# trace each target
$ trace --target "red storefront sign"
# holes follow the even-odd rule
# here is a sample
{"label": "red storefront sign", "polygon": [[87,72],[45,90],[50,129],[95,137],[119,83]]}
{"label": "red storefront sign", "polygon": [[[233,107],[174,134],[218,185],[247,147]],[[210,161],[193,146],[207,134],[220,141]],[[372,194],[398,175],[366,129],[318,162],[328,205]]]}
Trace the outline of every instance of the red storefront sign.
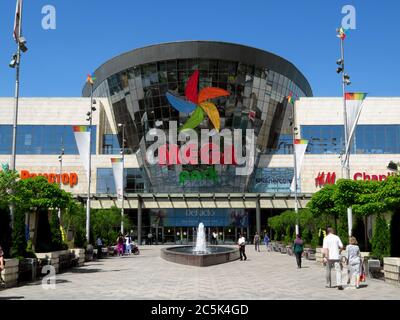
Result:
{"label": "red storefront sign", "polygon": [[65,185],[69,184],[71,188],[76,185],[77,185],[78,181],[78,176],[75,172],[69,173],[64,173],[60,174],[50,173],[32,173],[27,170],[21,170],[20,175],[21,179],[26,179],[38,176],[43,176],[47,179],[49,183],[58,183],[59,185],[61,178],[61,183]]}
{"label": "red storefront sign", "polygon": [[[362,180],[366,181],[371,180],[381,181],[386,180],[387,177],[395,174],[396,173],[389,172],[386,174],[378,174],[380,175],[372,174],[368,174],[365,172],[356,172],[353,176],[353,180]],[[319,172],[316,178],[315,179],[315,184],[317,187],[321,187],[325,185],[326,184],[335,184],[336,180],[336,173],[334,172]]]}

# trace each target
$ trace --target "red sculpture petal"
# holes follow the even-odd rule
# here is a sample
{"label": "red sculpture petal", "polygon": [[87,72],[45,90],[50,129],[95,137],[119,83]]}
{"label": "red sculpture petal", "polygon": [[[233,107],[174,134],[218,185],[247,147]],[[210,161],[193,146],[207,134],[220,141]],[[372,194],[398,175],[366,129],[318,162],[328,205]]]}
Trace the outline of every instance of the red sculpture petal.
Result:
{"label": "red sculpture petal", "polygon": [[230,94],[229,92],[223,89],[214,87],[206,87],[201,90],[199,94],[198,101],[199,104],[209,99],[212,99],[218,97],[225,96],[229,96]]}
{"label": "red sculpture petal", "polygon": [[198,94],[198,84],[199,72],[197,69],[190,77],[188,81],[187,82],[185,90],[185,95],[187,99],[188,100],[196,104],[197,104]]}

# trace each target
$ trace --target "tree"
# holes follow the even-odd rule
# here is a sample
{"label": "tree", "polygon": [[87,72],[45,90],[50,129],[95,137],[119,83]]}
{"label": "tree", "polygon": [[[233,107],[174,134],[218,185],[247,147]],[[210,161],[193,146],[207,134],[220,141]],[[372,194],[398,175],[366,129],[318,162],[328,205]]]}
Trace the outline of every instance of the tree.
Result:
{"label": "tree", "polygon": [[3,171],[0,171],[0,245],[2,246],[5,256],[5,257],[9,257],[11,252],[12,236],[10,211],[9,208],[11,196],[11,191],[14,190],[18,174],[3,168]]}
{"label": "tree", "polygon": [[[15,192],[11,197],[11,201],[13,201],[18,209],[28,213],[33,211],[35,230],[32,241],[32,249],[36,252],[36,245],[38,234],[41,230],[38,228],[39,222],[39,215],[41,215],[43,223],[41,225],[46,227],[42,227],[42,231],[47,232],[50,233],[50,241],[51,243],[51,230],[48,224],[48,213],[52,211],[58,211],[59,207],[61,209],[65,209],[72,200],[71,194],[59,188],[58,184],[49,183],[45,177],[40,176],[32,178],[17,181],[15,188]],[[47,245],[48,240],[47,236],[43,235],[45,249],[51,248],[50,242]]]}
{"label": "tree", "polygon": [[390,245],[389,232],[386,221],[379,212],[376,219],[375,229],[373,234],[372,243],[372,255],[382,261],[384,256],[389,256],[390,252]]}
{"label": "tree", "polygon": [[397,208],[393,214],[391,219],[390,228],[390,238],[391,246],[390,244],[391,251],[390,256],[395,257],[400,257],[400,208]]}
{"label": "tree", "polygon": [[[113,207],[109,209],[92,210],[91,215],[91,231],[95,237],[100,236],[104,241],[105,245],[115,244],[118,235],[120,231],[121,219],[121,211],[117,207]],[[128,218],[124,215],[124,226],[128,231],[130,228],[130,222]]]}
{"label": "tree", "polygon": [[63,244],[61,231],[60,228],[60,223],[58,217],[58,215],[54,210],[51,214],[50,228],[51,234],[51,250],[54,251],[61,250],[64,248]]}
{"label": "tree", "polygon": [[86,213],[85,209],[82,204],[75,201],[70,201],[61,216],[61,224],[66,233],[73,232],[73,245],[76,247],[82,247],[80,248],[86,247],[86,233],[85,229],[86,219]]}
{"label": "tree", "polygon": [[25,235],[25,215],[24,211],[17,207],[15,211],[14,219],[14,223],[12,233],[12,240],[11,257],[22,258],[27,256],[26,248],[27,246]]}

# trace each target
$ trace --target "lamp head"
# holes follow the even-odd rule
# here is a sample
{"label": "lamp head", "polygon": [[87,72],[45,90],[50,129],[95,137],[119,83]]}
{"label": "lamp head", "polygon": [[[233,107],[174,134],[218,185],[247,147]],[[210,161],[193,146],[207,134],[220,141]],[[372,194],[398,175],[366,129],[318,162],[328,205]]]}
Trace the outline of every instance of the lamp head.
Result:
{"label": "lamp head", "polygon": [[14,68],[15,68],[15,67],[17,64],[17,56],[18,55],[14,54],[9,64],[9,67]]}
{"label": "lamp head", "polygon": [[26,52],[28,49],[26,45],[26,40],[25,38],[21,36],[18,40],[19,44],[19,46],[22,52]]}

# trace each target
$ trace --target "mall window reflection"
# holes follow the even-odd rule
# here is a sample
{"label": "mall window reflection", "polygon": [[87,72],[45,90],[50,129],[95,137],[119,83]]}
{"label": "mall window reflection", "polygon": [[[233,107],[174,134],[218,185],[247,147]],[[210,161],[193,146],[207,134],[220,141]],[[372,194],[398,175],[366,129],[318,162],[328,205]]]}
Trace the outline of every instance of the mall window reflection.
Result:
{"label": "mall window reflection", "polygon": [[[51,155],[60,154],[61,145],[63,145],[64,150],[64,154],[79,154],[77,147],[73,130],[73,126],[69,125],[18,125],[17,130],[17,154],[28,154],[33,155],[38,154]],[[12,125],[0,125],[0,154],[11,154],[12,144]],[[95,155],[96,149],[96,126],[92,126],[91,152]]]}
{"label": "mall window reflection", "polygon": [[[124,168],[124,185],[126,193],[131,193],[146,192],[147,190],[145,181],[142,175],[141,169],[137,168]],[[96,192],[100,194],[116,194],[116,190],[112,168],[97,168],[97,179]]]}
{"label": "mall window reflection", "polygon": [[[400,154],[400,125],[357,125],[355,136],[353,140],[352,153],[361,154]],[[305,125],[301,127],[301,137],[310,141],[307,149],[307,153],[316,154],[340,154],[344,148],[344,130],[342,125]]]}

